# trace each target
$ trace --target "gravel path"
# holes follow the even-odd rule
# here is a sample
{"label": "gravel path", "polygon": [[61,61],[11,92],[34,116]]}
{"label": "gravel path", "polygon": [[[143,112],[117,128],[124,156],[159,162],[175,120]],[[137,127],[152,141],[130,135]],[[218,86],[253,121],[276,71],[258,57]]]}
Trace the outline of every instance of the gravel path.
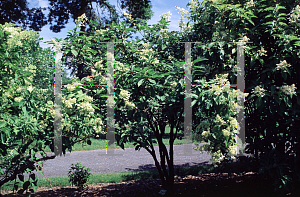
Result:
{"label": "gravel path", "polygon": [[[152,169],[156,169],[153,158],[148,151],[143,148],[136,152],[134,148],[125,148],[125,150],[121,149],[115,149],[114,152],[116,154],[123,154],[123,156],[109,156],[105,155],[107,150],[76,151],[70,153],[66,153],[66,156],[59,156],[54,159],[48,160],[44,162],[44,172],[47,177],[63,176],[67,177],[71,164],[75,164],[80,161],[82,165],[91,169],[90,173],[95,174],[108,173],[121,172],[136,171],[140,171]],[[179,156],[176,154],[184,154],[184,145],[174,145],[174,167],[183,166],[189,166],[209,164],[212,163],[208,160],[212,157],[206,153],[200,154],[200,152],[192,149],[192,156]],[[159,151],[158,146],[154,146],[156,157],[160,163]],[[45,178],[38,171],[34,171],[38,178]],[[36,154],[37,157],[41,158],[41,154]],[[191,143],[192,147],[196,147],[197,146]],[[166,146],[168,151],[169,151],[169,146]],[[28,173],[24,176],[28,178]],[[198,144],[202,145],[203,143]]]}

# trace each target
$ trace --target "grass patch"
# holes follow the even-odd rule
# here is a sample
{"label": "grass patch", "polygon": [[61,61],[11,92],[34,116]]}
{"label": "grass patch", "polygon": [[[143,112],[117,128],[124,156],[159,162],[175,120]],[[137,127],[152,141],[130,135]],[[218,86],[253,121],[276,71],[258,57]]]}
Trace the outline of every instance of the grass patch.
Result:
{"label": "grass patch", "polygon": [[[113,173],[103,174],[92,174],[89,179],[87,183],[88,185],[92,185],[100,183],[118,183],[124,181],[138,180],[149,179],[160,179],[157,169],[152,170],[132,172]],[[197,175],[200,173],[208,173],[213,171],[214,167],[210,165],[205,166],[196,166],[175,168],[175,176],[193,175]],[[83,144],[75,144],[72,151],[80,151],[93,150],[106,149],[106,140],[99,138],[100,139],[91,138],[92,143],[91,145]],[[51,183],[53,187],[62,187],[71,186],[71,184],[68,177],[50,177],[46,179],[48,179]],[[10,193],[13,191],[13,187],[15,180],[5,183],[1,188],[1,193],[5,192],[6,193]],[[44,187],[51,188],[50,183],[44,178],[38,178],[38,187]],[[163,143],[166,145],[169,145],[169,139],[170,127],[166,126],[166,135],[163,139]],[[182,133],[178,133],[177,136],[182,138],[180,139],[175,139],[174,145],[180,145],[185,143],[184,138]],[[128,143],[124,144],[124,148],[134,148],[133,143]],[[45,148],[45,152],[53,152],[49,148]],[[120,148],[115,141],[115,148],[120,150],[121,146]],[[16,184],[22,189],[22,182]],[[27,180],[29,178],[23,177]],[[19,180],[17,177],[17,183]],[[158,145],[157,143],[153,145]]]}
{"label": "grass patch", "polygon": [[[196,176],[200,174],[207,173],[220,173],[218,172],[227,173],[231,173],[248,172],[250,171],[255,172],[259,172],[257,167],[251,158],[245,157],[238,158],[238,162],[231,163],[227,163],[223,164],[218,167],[214,167],[212,164],[184,167],[179,167],[174,169],[174,176],[181,176],[189,175]],[[153,169],[151,170],[128,172],[114,173],[92,174],[86,184],[89,185],[96,185],[100,183],[113,183],[128,182],[134,180],[156,179],[160,179],[157,169]],[[49,177],[48,179],[51,183],[53,187],[63,187],[72,186],[69,181],[69,177]],[[4,184],[1,188],[1,194],[5,194],[12,193],[15,180]],[[50,183],[44,178],[39,178],[37,182],[38,189],[40,187],[51,188]],[[22,187],[22,183],[17,183],[20,189]],[[28,180],[28,177],[23,177],[27,180]],[[20,180],[17,177],[17,182]],[[169,172],[169,169],[166,170]]]}
{"label": "grass patch", "polygon": [[[91,145],[87,145],[86,143],[81,143],[75,144],[72,150],[73,151],[78,151],[97,150],[106,149],[106,136],[104,135],[103,134],[102,138],[94,139],[96,138],[91,138]],[[182,138],[181,139],[177,139],[177,137],[174,141],[174,145],[180,145],[185,143],[184,140],[184,134],[180,133],[178,133],[177,136]],[[163,142],[165,145],[169,145],[169,141],[170,127],[168,126],[166,126],[166,132],[165,130],[166,135],[163,139]],[[129,142],[125,144],[124,143],[124,148],[134,148],[136,147],[132,144],[135,142]],[[50,153],[52,152],[50,148],[48,147],[46,147],[45,152]],[[115,149],[120,149],[122,148],[118,146],[116,140],[115,142]],[[158,144],[153,144],[154,146],[158,146]],[[152,139],[156,139],[155,137]]]}
{"label": "grass patch", "polygon": [[[101,183],[112,183],[127,182],[133,180],[155,179],[159,179],[159,174],[156,169],[152,170],[132,172],[111,173],[103,174],[92,174],[86,184],[91,185],[95,185]],[[200,173],[208,173],[214,171],[214,167],[211,165],[206,165],[202,166],[195,166],[175,168],[175,176],[196,175]],[[68,177],[49,177],[48,179],[51,183],[53,187],[62,187],[71,186],[71,184]],[[5,184],[1,188],[1,194],[7,194],[13,191],[14,180]],[[42,187],[51,188],[50,183],[44,178],[39,178],[37,184],[38,182],[38,187]],[[18,183],[19,188],[22,188],[22,183]],[[29,180],[27,177],[25,181]],[[17,183],[19,180],[17,178]]]}

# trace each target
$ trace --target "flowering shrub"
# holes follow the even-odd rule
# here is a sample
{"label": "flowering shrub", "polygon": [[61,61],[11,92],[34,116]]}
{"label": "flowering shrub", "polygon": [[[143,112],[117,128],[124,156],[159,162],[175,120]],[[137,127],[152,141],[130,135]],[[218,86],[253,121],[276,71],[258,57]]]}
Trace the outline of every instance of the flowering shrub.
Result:
{"label": "flowering shrub", "polygon": [[70,169],[69,168],[68,176],[70,181],[73,187],[73,185],[74,185],[78,187],[84,187],[84,185],[87,181],[88,180],[91,173],[89,173],[90,169],[89,168],[85,169],[86,168],[79,163],[76,163],[74,167],[74,164],[70,164],[72,165]]}
{"label": "flowering shrub", "polygon": [[[52,84],[53,80],[54,55],[49,48],[44,50],[37,46],[37,42],[38,34],[35,32],[21,31],[12,24],[7,23],[4,25],[0,25],[0,61],[2,67],[0,71],[0,123],[1,139],[0,143],[1,147],[0,156],[0,186],[7,182],[16,178],[15,173],[20,174],[35,170],[34,163],[40,163],[45,160],[55,158],[55,156],[46,156],[44,149],[48,147],[54,152],[54,123],[55,114],[53,88]],[[97,107],[93,105],[94,99],[90,96],[82,92],[85,87],[73,87],[69,88],[62,88],[62,125],[62,150],[64,154],[67,149],[71,150],[75,143],[84,142],[91,144],[89,138],[104,130],[101,126],[103,117],[94,113]],[[36,188],[36,178],[34,174],[29,181],[24,182],[23,187],[18,192],[23,193],[31,187],[30,192],[34,192]],[[44,158],[36,158],[35,156],[39,152]],[[71,82],[79,84],[78,80],[74,78]],[[4,173],[1,169],[5,169],[8,173]],[[22,168],[18,165],[25,163]]]}

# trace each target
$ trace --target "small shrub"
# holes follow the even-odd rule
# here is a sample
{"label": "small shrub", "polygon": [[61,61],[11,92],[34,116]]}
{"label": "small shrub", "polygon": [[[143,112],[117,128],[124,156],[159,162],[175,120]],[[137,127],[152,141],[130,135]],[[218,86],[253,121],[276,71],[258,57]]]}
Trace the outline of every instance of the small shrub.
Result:
{"label": "small shrub", "polygon": [[73,185],[74,185],[78,187],[83,187],[85,183],[86,183],[88,179],[91,174],[90,172],[89,174],[90,169],[89,168],[85,169],[85,166],[81,166],[81,164],[80,163],[76,163],[74,167],[72,163],[71,169],[69,171],[68,176],[73,187]]}

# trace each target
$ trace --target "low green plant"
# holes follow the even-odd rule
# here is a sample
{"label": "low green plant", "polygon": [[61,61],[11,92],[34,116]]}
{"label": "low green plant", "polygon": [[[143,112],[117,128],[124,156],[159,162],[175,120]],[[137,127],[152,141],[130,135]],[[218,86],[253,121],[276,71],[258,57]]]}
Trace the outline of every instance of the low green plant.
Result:
{"label": "low green plant", "polygon": [[84,165],[83,167],[80,163],[76,163],[74,167],[73,165],[75,164],[71,164],[72,166],[70,170],[69,171],[68,176],[70,181],[73,187],[73,185],[74,185],[78,187],[83,187],[84,185],[87,181],[88,180],[91,173],[89,173],[90,169],[88,167],[86,170]]}

